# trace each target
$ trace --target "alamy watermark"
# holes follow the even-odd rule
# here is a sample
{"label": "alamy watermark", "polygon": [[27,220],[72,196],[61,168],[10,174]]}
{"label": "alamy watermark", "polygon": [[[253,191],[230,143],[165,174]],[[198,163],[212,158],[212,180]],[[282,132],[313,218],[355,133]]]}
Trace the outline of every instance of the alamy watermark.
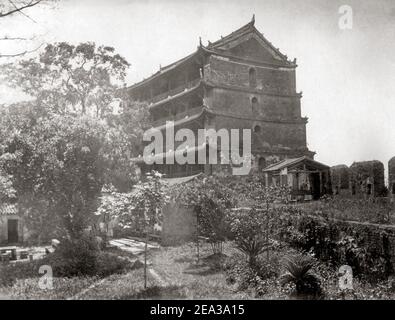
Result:
{"label": "alamy watermark", "polygon": [[351,30],[353,27],[353,10],[351,6],[349,5],[343,5],[339,7],[338,12],[341,15],[338,22],[339,29],[343,30],[347,30],[347,29]]}
{"label": "alamy watermark", "polygon": [[339,269],[339,276],[340,274],[338,285],[339,283],[339,288],[342,290],[352,290],[353,288],[353,272],[351,267],[347,265],[342,265]]}
{"label": "alamy watermark", "polygon": [[52,290],[53,288],[53,274],[52,267],[48,265],[41,265],[39,269],[39,274],[43,274],[44,275],[40,277],[38,283],[38,287],[42,290]]}

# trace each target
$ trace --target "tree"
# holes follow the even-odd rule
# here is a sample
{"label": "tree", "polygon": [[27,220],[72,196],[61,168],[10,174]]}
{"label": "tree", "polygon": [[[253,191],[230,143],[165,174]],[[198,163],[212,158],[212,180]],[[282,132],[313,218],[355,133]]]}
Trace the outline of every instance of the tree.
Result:
{"label": "tree", "polygon": [[17,192],[18,201],[30,219],[25,220],[31,224],[40,236],[47,226],[51,225],[51,221],[62,221],[62,234],[72,238],[79,238],[89,224],[98,205],[98,200],[104,181],[104,158],[101,152],[105,141],[106,126],[103,122],[85,117],[77,118],[70,116],[55,116],[49,119],[45,118],[37,118],[27,113],[22,113],[17,117],[11,113],[1,119],[0,129],[14,128],[9,134],[0,137],[0,145],[3,149],[0,155],[0,162],[2,170],[7,174],[12,176],[13,186]]}
{"label": "tree", "polygon": [[6,79],[10,85],[17,87],[36,99],[38,105],[45,109],[48,114],[72,114],[76,115],[89,114],[102,119],[111,112],[111,104],[116,102],[115,94],[119,83],[123,82],[126,74],[126,70],[129,64],[125,59],[115,52],[114,47],[104,46],[97,46],[92,42],[81,43],[75,46],[65,42],[47,45],[39,57],[21,61],[16,64],[9,64],[5,67]]}
{"label": "tree", "polygon": [[97,47],[92,43],[85,43],[75,46],[65,43],[60,43],[53,45],[48,45],[39,57],[21,61],[14,65],[9,64],[6,68],[8,84],[16,87],[31,95],[35,100],[28,102],[15,104],[11,107],[22,111],[22,105],[30,111],[29,121],[33,122],[40,118],[50,118],[54,116],[79,116],[85,112],[87,116],[106,120],[106,143],[103,147],[103,153],[106,163],[104,170],[105,183],[114,185],[117,189],[123,192],[128,192],[137,181],[136,176],[137,166],[130,160],[142,152],[141,143],[144,130],[149,126],[150,120],[147,104],[131,100],[126,90],[119,89],[124,79],[126,69],[129,64],[110,47],[101,46]]}
{"label": "tree", "polygon": [[123,192],[129,192],[138,181],[138,177],[136,173],[137,166],[131,159],[143,153],[143,148],[141,144],[143,137],[144,130],[149,126],[150,118],[147,104],[139,102],[132,101],[127,97],[123,97],[122,103],[119,112],[115,114],[108,115],[106,119],[109,127],[107,134],[108,143],[106,144],[107,148],[103,150],[107,162],[106,171],[106,184],[115,186],[118,191]]}

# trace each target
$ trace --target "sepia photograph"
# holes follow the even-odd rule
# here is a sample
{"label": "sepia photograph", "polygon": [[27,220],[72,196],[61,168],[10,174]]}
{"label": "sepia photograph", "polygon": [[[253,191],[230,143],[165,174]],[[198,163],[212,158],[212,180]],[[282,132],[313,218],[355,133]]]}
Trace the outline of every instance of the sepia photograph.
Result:
{"label": "sepia photograph", "polygon": [[0,0],[0,300],[127,300],[145,304],[141,319],[182,318],[216,315],[244,318],[253,311],[247,301],[284,301],[395,300],[395,0],[211,0]]}

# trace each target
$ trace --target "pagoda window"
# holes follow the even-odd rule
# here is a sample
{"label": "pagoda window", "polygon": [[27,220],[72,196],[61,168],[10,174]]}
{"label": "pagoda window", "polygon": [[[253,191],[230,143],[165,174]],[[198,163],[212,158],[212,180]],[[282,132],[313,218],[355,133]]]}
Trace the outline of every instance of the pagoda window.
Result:
{"label": "pagoda window", "polygon": [[392,186],[392,194],[395,194],[395,183],[393,183]]}
{"label": "pagoda window", "polygon": [[251,99],[252,111],[254,115],[257,113],[258,113],[258,99],[255,97],[254,97]]}
{"label": "pagoda window", "polygon": [[252,87],[256,87],[257,83],[256,72],[255,68],[250,68],[249,71],[249,86]]}
{"label": "pagoda window", "polygon": [[254,128],[254,132],[256,133],[260,133],[261,131],[261,127],[258,125],[257,124]]}
{"label": "pagoda window", "polygon": [[372,184],[368,184],[367,187],[367,195],[371,195],[372,193]]}

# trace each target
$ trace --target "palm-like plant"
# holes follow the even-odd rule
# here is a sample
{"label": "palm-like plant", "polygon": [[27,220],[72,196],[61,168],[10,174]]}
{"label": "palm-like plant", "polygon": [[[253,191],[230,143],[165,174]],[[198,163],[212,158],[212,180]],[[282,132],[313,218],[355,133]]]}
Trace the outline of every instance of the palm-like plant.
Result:
{"label": "palm-like plant", "polygon": [[295,284],[296,290],[296,294],[300,295],[303,294],[311,294],[316,295],[320,294],[321,290],[320,282],[316,275],[311,272],[311,270],[315,263],[314,263],[313,259],[305,255],[299,254],[297,255],[289,256],[285,258],[285,262],[284,266],[287,272],[283,275],[281,277],[280,281],[282,285],[286,284],[291,283]]}

